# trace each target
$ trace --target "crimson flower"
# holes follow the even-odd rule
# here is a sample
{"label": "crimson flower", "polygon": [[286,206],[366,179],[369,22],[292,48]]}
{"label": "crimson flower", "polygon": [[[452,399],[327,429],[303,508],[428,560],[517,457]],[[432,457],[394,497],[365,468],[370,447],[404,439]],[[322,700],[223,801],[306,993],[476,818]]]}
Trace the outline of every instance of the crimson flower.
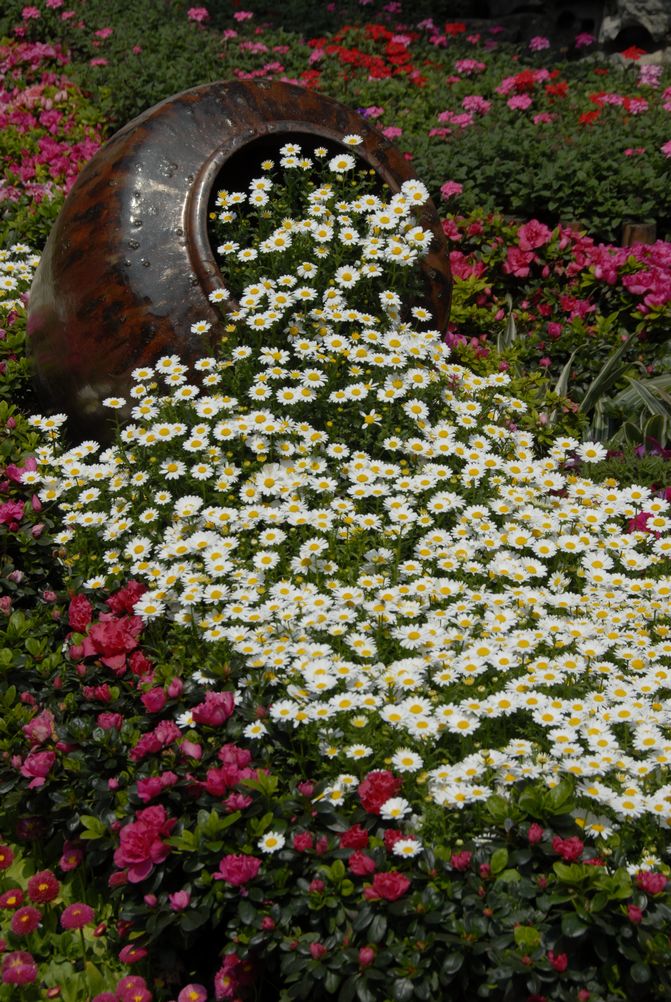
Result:
{"label": "crimson flower", "polygon": [[58,896],[60,888],[59,881],[51,871],[45,870],[34,874],[28,881],[27,888],[30,899],[33,903],[46,903],[52,901]]}
{"label": "crimson flower", "polygon": [[29,905],[20,908],[13,914],[10,926],[12,932],[17,935],[26,935],[34,931],[38,926],[42,917],[41,911]]}
{"label": "crimson flower", "polygon": [[364,895],[368,900],[383,899],[389,901],[395,901],[404,895],[410,887],[410,880],[404,875],[396,871],[389,871],[376,873],[373,878],[372,884],[364,888]]}
{"label": "crimson flower", "polygon": [[369,773],[360,784],[358,790],[358,795],[364,809],[370,813],[379,814],[382,806],[387,800],[397,795],[402,786],[402,778],[394,776],[389,770],[374,770]]}
{"label": "crimson flower", "polygon": [[60,917],[60,923],[63,929],[69,930],[74,929],[81,929],[86,925],[95,921],[95,914],[93,909],[86,903],[77,902],[72,904],[65,908]]}
{"label": "crimson flower", "polygon": [[213,879],[225,881],[233,886],[242,886],[256,877],[261,866],[261,860],[255,857],[244,854],[231,854],[224,857],[219,863],[219,872],[213,875]]}

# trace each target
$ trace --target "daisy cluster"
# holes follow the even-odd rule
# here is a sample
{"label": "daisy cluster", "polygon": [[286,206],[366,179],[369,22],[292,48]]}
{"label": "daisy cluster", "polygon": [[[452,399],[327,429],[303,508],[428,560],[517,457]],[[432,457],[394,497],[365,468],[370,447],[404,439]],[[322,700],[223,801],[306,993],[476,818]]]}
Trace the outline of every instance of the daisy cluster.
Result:
{"label": "daisy cluster", "polygon": [[[248,281],[238,298],[251,329],[263,330],[282,323],[292,305],[312,302],[325,296],[332,307],[344,303],[344,293],[355,288],[358,308],[377,308],[376,295],[389,285],[389,265],[394,266],[393,289],[397,297],[417,283],[417,269],[413,267],[429,247],[433,234],[418,223],[417,212],[428,200],[428,191],[420,181],[408,181],[394,194],[382,187],[376,173],[361,166],[353,153],[342,151],[332,156],[327,147],[317,147],[307,156],[298,143],[286,143],[278,150],[278,159],[262,161],[262,175],[252,179],[246,191],[220,190],[216,198],[215,233],[222,241],[217,247],[233,285]],[[343,145],[355,151],[363,138],[351,133],[343,138]],[[260,267],[271,286],[258,281]],[[326,268],[318,266],[328,258]]]}
{"label": "daisy cluster", "polygon": [[[532,778],[554,786],[567,774],[577,779],[586,832],[603,836],[619,819],[647,815],[671,827],[671,763],[669,504],[645,487],[596,484],[576,473],[576,459],[598,461],[602,447],[568,438],[557,440],[544,459],[535,457],[533,437],[515,426],[525,403],[506,394],[506,373],[481,377],[455,364],[427,309],[414,305],[405,314],[390,277],[395,271],[388,247],[413,231],[411,214],[400,212],[392,228],[384,231],[377,208],[363,213],[356,282],[339,281],[337,255],[321,255],[312,230],[299,231],[315,252],[274,279],[263,273],[228,314],[216,354],[202,356],[191,369],[174,355],[133,372],[132,417],[110,449],[91,441],[64,450],[53,418],[32,418],[48,442],[38,451],[39,470],[25,472],[43,502],[55,501],[63,524],[55,540],[67,549],[71,573],[89,589],[113,589],[131,576],[148,586],[134,610],[146,623],[189,629],[232,665],[240,697],[263,694],[270,715],[247,726],[245,736],[261,745],[296,732],[319,752],[325,786],[319,795],[341,804],[357,793],[360,773],[390,765],[405,776],[404,797],[388,797],[384,818],[405,818],[426,799],[451,811]],[[376,295],[376,312],[361,308],[360,287],[381,277],[363,271],[375,238],[387,249],[372,261],[387,283]],[[320,292],[299,294],[312,267],[320,276]],[[421,206],[422,186],[412,182],[399,196]],[[261,234],[253,247],[260,259],[278,253]]]}
{"label": "daisy cluster", "polygon": [[16,243],[7,249],[0,248],[0,314],[4,317],[13,310],[23,305],[23,301],[20,297],[29,287],[39,260],[39,255],[33,253],[30,247],[22,243]]}

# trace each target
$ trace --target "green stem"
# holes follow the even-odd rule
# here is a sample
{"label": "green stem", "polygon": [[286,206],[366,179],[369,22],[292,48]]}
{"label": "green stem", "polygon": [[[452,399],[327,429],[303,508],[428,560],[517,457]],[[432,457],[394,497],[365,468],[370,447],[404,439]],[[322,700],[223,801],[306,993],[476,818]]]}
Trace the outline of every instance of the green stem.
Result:
{"label": "green stem", "polygon": [[[85,982],[85,986],[88,982],[86,971],[87,955],[86,946],[83,929],[81,926],[79,932],[81,947],[83,962],[83,971]],[[87,991],[86,998],[87,1002],[91,1002],[92,997],[90,991]]]}

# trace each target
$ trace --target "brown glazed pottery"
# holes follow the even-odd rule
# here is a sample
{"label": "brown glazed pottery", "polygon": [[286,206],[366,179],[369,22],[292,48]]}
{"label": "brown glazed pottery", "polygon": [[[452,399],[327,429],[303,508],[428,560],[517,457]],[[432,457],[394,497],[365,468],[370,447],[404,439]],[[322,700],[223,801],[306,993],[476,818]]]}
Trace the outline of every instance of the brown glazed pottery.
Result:
{"label": "brown glazed pottery", "polygon": [[[284,82],[218,82],[191,89],[153,106],[114,135],[82,171],[51,231],[32,285],[28,316],[29,349],[45,404],[70,415],[72,437],[107,437],[111,412],[100,403],[108,396],[125,396],[133,369],[170,353],[192,362],[203,350],[203,338],[190,332],[191,323],[201,320],[218,323],[220,315],[207,298],[210,291],[227,285],[213,254],[208,235],[208,211],[219,187],[234,188],[241,177],[249,181],[268,147],[291,140],[343,150],[342,137],[351,132],[364,137],[356,152],[394,193],[415,173],[398,149],[353,111],[324,96]],[[451,286],[447,246],[435,207],[430,203],[423,207],[419,220],[436,235],[424,267],[430,301],[441,330],[447,327]]]}

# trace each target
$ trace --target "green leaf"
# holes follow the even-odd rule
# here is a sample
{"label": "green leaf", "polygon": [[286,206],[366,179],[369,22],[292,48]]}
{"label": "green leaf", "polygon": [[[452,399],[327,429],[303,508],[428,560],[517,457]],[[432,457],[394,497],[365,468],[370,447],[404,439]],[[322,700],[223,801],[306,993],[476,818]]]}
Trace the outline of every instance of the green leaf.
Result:
{"label": "green leaf", "polygon": [[630,971],[630,975],[633,981],[638,984],[645,984],[650,980],[651,974],[649,967],[645,964],[640,962],[632,965]]}
{"label": "green leaf", "polygon": [[513,932],[516,945],[526,951],[533,950],[540,945],[541,937],[539,930],[532,926],[527,926],[521,925],[514,928]]}
{"label": "green leaf", "polygon": [[550,790],[546,796],[545,806],[548,811],[554,814],[566,813],[571,809],[574,791],[574,783],[569,779],[562,779],[555,787]]}
{"label": "green leaf", "polygon": [[455,952],[446,956],[441,969],[442,974],[450,976],[460,970],[464,962],[465,956],[464,954]]}
{"label": "green leaf", "polygon": [[375,996],[371,990],[368,987],[365,981],[361,980],[356,982],[356,994],[360,1002],[375,1002]]}
{"label": "green leaf", "polygon": [[578,353],[578,349],[575,349],[562,369],[562,370],[553,391],[556,395],[565,397],[568,396],[568,389],[569,379],[573,362]]}
{"label": "green leaf", "polygon": [[358,912],[353,921],[352,926],[354,932],[363,932],[370,924],[374,914],[371,907],[368,905],[364,905]]}
{"label": "green leaf", "polygon": [[325,990],[331,994],[335,993],[337,991],[341,981],[340,975],[336,971],[329,970],[326,974],[324,982]]}
{"label": "green leaf", "polygon": [[497,874],[503,871],[507,866],[509,858],[509,852],[504,848],[498,848],[492,855],[490,861],[490,866],[492,874]]}
{"label": "green leaf", "polygon": [[206,909],[195,909],[184,912],[180,919],[180,925],[183,931],[189,932],[201,927],[210,919],[210,911]]}
{"label": "green leaf", "polygon": [[256,919],[256,910],[252,904],[248,900],[244,898],[240,900],[238,907],[238,913],[241,921],[246,925],[250,925]]}
{"label": "green leaf", "polygon": [[104,837],[107,833],[107,826],[99,818],[88,815],[81,815],[80,821],[86,831],[81,833],[80,838],[84,840],[95,840]]}
{"label": "green leaf", "polygon": [[382,941],[387,929],[387,920],[383,914],[377,914],[373,919],[368,930],[368,937],[371,942],[378,943]]}
{"label": "green leaf", "polygon": [[413,997],[413,984],[411,980],[407,978],[403,978],[395,981],[392,990],[392,998],[397,1002],[407,1002]]}
{"label": "green leaf", "polygon": [[624,371],[624,366],[620,365],[620,360],[625,353],[634,335],[630,333],[611,354],[587,390],[579,406],[581,412],[586,413],[593,409],[599,399],[605,394]]}
{"label": "green leaf", "polygon": [[562,934],[570,938],[578,938],[584,934],[588,927],[573,911],[562,916],[561,926],[562,928]]}

